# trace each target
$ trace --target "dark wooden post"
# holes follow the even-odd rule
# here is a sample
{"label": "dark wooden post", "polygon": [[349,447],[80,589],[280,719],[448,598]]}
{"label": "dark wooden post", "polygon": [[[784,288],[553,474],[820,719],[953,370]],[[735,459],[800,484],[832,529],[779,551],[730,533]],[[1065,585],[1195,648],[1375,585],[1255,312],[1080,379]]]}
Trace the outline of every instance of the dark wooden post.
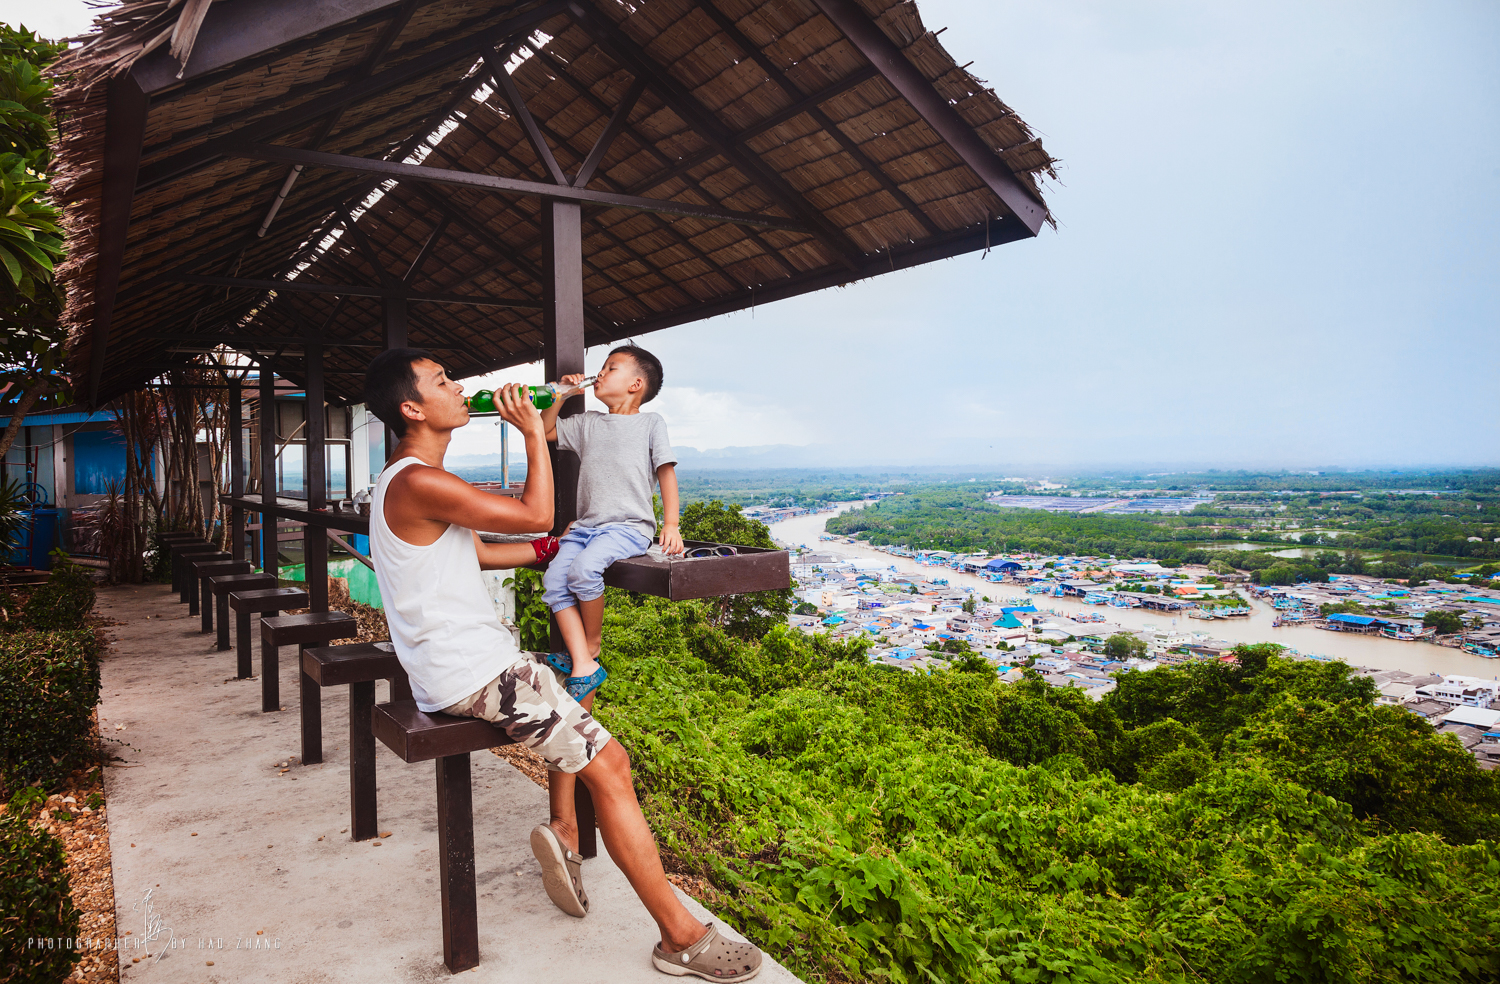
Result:
{"label": "dark wooden post", "polygon": [[475,862],[474,855],[470,753],[463,753],[436,759],[439,849],[439,871],[445,964],[454,975],[479,964]]}
{"label": "dark wooden post", "polygon": [[[228,429],[230,440],[230,491],[232,496],[238,498],[244,495],[245,487],[243,428],[242,412],[243,404],[241,381],[233,378],[229,383]],[[233,505],[230,511],[231,556],[235,561],[245,560],[245,511],[240,505]]]}
{"label": "dark wooden post", "polygon": [[[276,465],[278,418],[275,397],[275,373],[272,365],[268,359],[261,364],[259,386],[261,492],[263,505],[274,505],[276,496]],[[277,517],[264,510],[261,514],[261,570],[272,576],[279,576]]]}
{"label": "dark wooden post", "polygon": [[[574,202],[545,200],[542,211],[543,253],[549,264],[544,278],[543,323],[545,372],[548,380],[553,382],[567,373],[583,373],[585,354],[581,226],[581,206]],[[551,453],[556,495],[554,534],[559,533],[576,518],[576,489],[579,463],[572,452],[558,452],[554,446]],[[559,415],[566,418],[584,411],[584,397],[580,395],[567,400]]]}
{"label": "dark wooden post", "polygon": [[[406,348],[408,343],[406,298],[385,298],[384,303],[386,349]],[[391,427],[387,426],[384,428],[385,440],[385,453],[387,462],[398,441]]]}
{"label": "dark wooden post", "polygon": [[[326,415],[324,403],[323,347],[320,339],[309,339],[306,345],[306,459],[307,505],[311,512],[327,506],[326,451]],[[324,528],[307,525],[303,529],[304,551],[304,568],[311,612],[328,612],[327,570],[328,540]]]}
{"label": "dark wooden post", "polygon": [[[550,382],[566,374],[585,372],[585,350],[581,222],[581,205],[575,202],[544,200],[542,209],[543,251],[547,264],[544,280],[543,332],[545,373]],[[559,452],[554,445],[550,450],[555,486],[555,519],[553,533],[558,534],[577,517],[576,498],[580,459],[572,452]],[[587,788],[572,776],[580,855],[590,859],[596,855],[594,808]],[[584,412],[584,398],[581,394],[566,401],[559,415],[565,417]],[[550,648],[558,653],[566,650],[555,620],[551,619]]]}

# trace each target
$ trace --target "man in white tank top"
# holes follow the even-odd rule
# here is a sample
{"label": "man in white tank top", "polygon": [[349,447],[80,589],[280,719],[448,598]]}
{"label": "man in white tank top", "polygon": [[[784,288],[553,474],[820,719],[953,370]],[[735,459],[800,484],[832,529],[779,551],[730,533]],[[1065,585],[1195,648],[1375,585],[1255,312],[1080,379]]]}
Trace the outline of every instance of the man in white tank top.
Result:
{"label": "man in white tank top", "polygon": [[693,918],[667,881],[653,837],[633,791],[628,754],[568,692],[541,656],[521,652],[497,617],[479,576],[480,569],[511,569],[544,557],[534,544],[487,544],[475,532],[525,533],[550,530],[554,519],[553,482],[542,420],[521,386],[495,391],[497,410],[524,438],[528,463],[524,494],[519,500],[482,492],[442,468],[452,431],[469,422],[461,387],[423,350],[395,348],[375,358],[366,375],[366,405],[401,438],[377,484],[370,519],[371,552],[394,645],[421,710],[479,717],[501,726],[513,739],[539,753],[555,776],[549,787],[551,819],[532,830],[531,840],[550,899],[576,917],[587,913],[572,800],[574,774],[589,788],[606,848],[660,928],[661,943],[653,948],[653,965],[668,974],[720,981],[745,981],[759,973],[762,955],[754,946],[729,940]]}

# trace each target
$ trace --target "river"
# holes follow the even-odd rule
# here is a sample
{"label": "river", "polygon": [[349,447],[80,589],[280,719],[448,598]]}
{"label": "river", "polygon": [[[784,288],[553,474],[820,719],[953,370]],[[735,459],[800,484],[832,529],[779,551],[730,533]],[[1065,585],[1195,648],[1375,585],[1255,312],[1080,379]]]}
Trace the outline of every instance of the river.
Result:
{"label": "river", "polygon": [[[1272,627],[1276,610],[1259,601],[1250,601],[1255,612],[1249,617],[1203,621],[1169,613],[1088,605],[1074,598],[1032,597],[1038,608],[1065,613],[1085,610],[1103,613],[1108,622],[1130,629],[1174,628],[1236,643],[1274,642],[1308,653],[1334,657],[1355,666],[1377,669],[1398,669],[1417,674],[1455,674],[1500,679],[1497,663],[1459,650],[1418,642],[1404,642],[1377,637],[1338,633],[1307,626]],[[1025,595],[1024,587],[1012,584],[996,584],[973,575],[941,568],[925,567],[912,559],[893,556],[860,544],[822,542],[818,539],[832,513],[823,513],[790,519],[770,526],[771,534],[781,544],[791,547],[803,545],[816,552],[839,555],[852,559],[874,559],[905,573],[946,578],[954,586],[971,586],[995,600]],[[862,503],[844,503],[837,509],[838,513]],[[1091,632],[1096,628],[1079,626],[1080,631]]]}

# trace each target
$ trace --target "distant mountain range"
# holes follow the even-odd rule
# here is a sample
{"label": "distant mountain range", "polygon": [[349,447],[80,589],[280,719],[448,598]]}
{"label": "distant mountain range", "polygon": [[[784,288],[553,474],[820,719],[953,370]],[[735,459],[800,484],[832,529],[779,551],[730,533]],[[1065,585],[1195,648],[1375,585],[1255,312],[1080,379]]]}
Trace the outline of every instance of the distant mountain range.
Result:
{"label": "distant mountain range", "polygon": [[[673,447],[678,457],[678,467],[683,470],[743,470],[840,466],[846,467],[855,465],[840,448],[824,445],[795,446],[791,445],[766,445],[745,447],[729,447],[705,450],[681,446]],[[499,471],[503,458],[500,454],[450,455],[446,460],[447,466],[456,472],[480,469]],[[512,470],[525,467],[525,455],[513,453],[510,460]],[[868,462],[859,462],[865,466],[870,466]]]}

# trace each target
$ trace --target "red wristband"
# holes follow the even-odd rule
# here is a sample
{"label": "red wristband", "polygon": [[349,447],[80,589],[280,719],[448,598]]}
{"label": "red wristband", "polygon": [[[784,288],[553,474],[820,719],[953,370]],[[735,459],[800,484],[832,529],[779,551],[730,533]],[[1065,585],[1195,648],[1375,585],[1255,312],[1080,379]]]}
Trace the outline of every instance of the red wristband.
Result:
{"label": "red wristband", "polygon": [[549,535],[530,541],[538,562],[548,561],[557,554],[560,544],[557,538]]}

